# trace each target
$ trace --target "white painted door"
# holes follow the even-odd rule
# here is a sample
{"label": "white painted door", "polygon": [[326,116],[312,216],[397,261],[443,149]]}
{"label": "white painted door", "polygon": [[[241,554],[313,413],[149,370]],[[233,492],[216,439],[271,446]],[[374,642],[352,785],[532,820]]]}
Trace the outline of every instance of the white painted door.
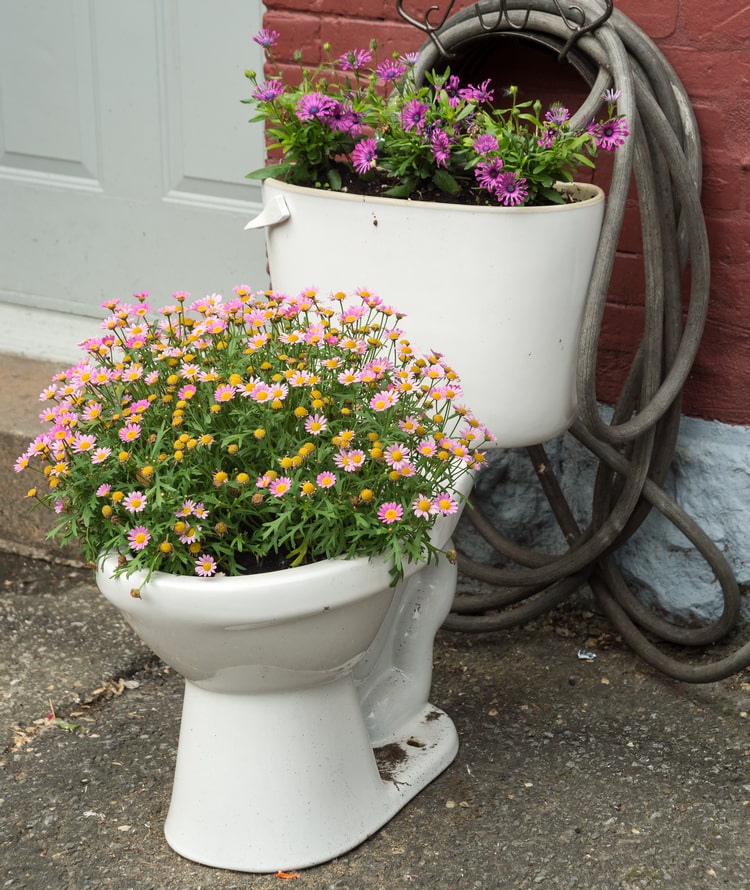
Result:
{"label": "white painted door", "polygon": [[260,207],[259,186],[243,179],[245,174],[263,163],[262,128],[248,125],[249,107],[239,102],[250,94],[243,70],[262,66],[260,51],[251,38],[261,26],[261,0],[61,0],[0,0],[0,327],[0,350],[67,358],[71,339],[92,334],[91,318],[83,326],[81,316],[102,316],[99,306],[104,298],[129,299],[134,292],[148,290],[157,306],[170,301],[172,292],[185,289],[196,297],[215,292],[229,294],[236,283],[262,289],[267,284],[262,238],[242,228]]}

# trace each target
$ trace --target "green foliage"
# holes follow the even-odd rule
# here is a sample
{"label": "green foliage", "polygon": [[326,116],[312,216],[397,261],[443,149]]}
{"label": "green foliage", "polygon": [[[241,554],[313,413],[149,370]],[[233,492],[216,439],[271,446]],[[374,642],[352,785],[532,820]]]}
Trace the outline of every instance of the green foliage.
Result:
{"label": "green foliage", "polygon": [[276,64],[272,50],[277,35],[263,31],[260,43],[266,48],[268,68],[274,75],[260,83],[255,72],[245,72],[253,86],[252,97],[244,101],[257,109],[252,122],[265,122],[270,152],[277,158],[271,166],[248,175],[252,178],[274,177],[299,185],[434,200],[444,196],[467,203],[512,205],[561,202],[553,183],[572,180],[580,168],[593,168],[598,148],[617,149],[627,135],[627,123],[615,113],[616,92],[607,92],[609,118],[580,128],[570,128],[568,111],[557,104],[542,115],[541,102],[519,101],[517,87],[509,87],[511,106],[505,109],[496,107],[489,80],[478,86],[463,84],[448,71],[427,73],[425,85],[416,85],[411,59],[397,55],[378,63],[377,44],[333,58],[325,45],[325,59],[314,71],[301,67],[297,84],[290,83]]}
{"label": "green foliage", "polygon": [[418,357],[397,326],[401,315],[366,291],[321,302],[314,291],[291,297],[239,288],[231,301],[213,294],[185,308],[187,294],[174,294],[175,303],[152,313],[142,293],[134,306],[111,300],[104,335],[82,343],[86,356],[78,365],[58,374],[43,393],[45,429],[17,461],[16,470],[39,473],[41,485],[28,493],[60,516],[53,534],[64,542],[78,538],[91,561],[107,550],[123,553],[122,572],[143,568],[181,574],[243,573],[251,562],[276,554],[294,564],[334,557],[388,555],[394,580],[401,576],[404,562],[436,555],[430,534],[438,518],[458,510],[460,480],[482,466],[482,455],[476,451],[490,436],[479,422],[453,402],[462,392],[455,374],[436,354]]}

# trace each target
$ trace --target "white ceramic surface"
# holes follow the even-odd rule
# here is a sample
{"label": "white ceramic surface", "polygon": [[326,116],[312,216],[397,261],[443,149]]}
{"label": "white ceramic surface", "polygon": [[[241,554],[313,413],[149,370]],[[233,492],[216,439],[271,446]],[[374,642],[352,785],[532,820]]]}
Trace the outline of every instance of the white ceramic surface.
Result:
{"label": "white ceramic surface", "polygon": [[313,286],[323,294],[366,287],[408,315],[401,326],[419,351],[440,350],[463,380],[466,405],[496,434],[498,447],[516,447],[545,441],[564,432],[574,420],[576,407],[575,382],[580,325],[604,212],[604,193],[595,186],[575,185],[561,187],[594,195],[586,201],[550,207],[490,208],[366,197],[298,187],[268,179],[264,184],[264,210],[247,228],[264,228],[272,288],[294,294]]}

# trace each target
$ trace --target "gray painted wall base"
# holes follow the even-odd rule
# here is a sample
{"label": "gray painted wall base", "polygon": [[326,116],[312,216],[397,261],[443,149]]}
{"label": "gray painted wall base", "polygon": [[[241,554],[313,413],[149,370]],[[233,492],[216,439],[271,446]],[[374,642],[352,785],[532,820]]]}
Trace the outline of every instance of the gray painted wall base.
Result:
{"label": "gray painted wall base", "polygon": [[[704,530],[724,554],[744,591],[750,589],[750,428],[683,417],[672,467],[664,489]],[[709,566],[683,534],[654,509],[634,537],[617,552],[618,565],[634,591],[651,607],[672,615],[681,623],[702,623],[715,617],[721,608],[721,589]],[[524,450],[500,450],[490,454],[489,465],[480,478],[476,492],[483,507],[500,531],[515,541],[546,553],[563,553],[565,545]],[[546,445],[549,459],[581,528],[588,524],[596,463],[591,454],[569,435]],[[454,538],[458,548],[473,558],[489,564],[500,564],[500,557],[479,536],[465,515]],[[743,593],[743,619],[750,622],[750,592]],[[467,592],[482,589],[478,582],[462,578],[461,589]]]}

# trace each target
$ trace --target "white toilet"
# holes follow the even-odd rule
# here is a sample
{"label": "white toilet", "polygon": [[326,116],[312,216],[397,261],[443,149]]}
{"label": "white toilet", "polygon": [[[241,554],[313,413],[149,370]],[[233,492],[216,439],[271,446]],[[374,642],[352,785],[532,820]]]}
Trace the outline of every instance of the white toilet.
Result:
{"label": "white toilet", "polygon": [[[450,610],[456,586],[456,567],[443,556],[437,563],[407,567],[405,579],[394,589],[383,560],[335,560],[254,576],[209,579],[154,574],[135,600],[129,593],[144,577],[112,579],[114,556],[99,563],[98,586],[151,648],[187,680],[172,799],[164,831],[169,844],[182,855],[208,865],[255,873],[308,867],[339,856],[368,838],[452,762],[459,746],[455,726],[444,712],[429,704],[434,636]],[[442,349],[463,380],[468,405],[504,447],[541,442],[567,428],[575,415],[575,372],[578,330],[603,210],[601,193],[580,205],[589,222],[589,238],[566,243],[569,226],[557,208],[514,209],[512,225],[499,220],[504,214],[458,207],[459,227],[448,229],[419,202],[343,200],[356,216],[322,211],[312,191],[265,183],[266,210],[250,226],[265,229],[273,286],[282,290],[377,287],[382,298],[410,314],[415,348]],[[536,221],[544,227],[528,244],[546,243],[549,267],[540,268],[538,250],[525,261],[510,238],[517,229],[526,230]],[[440,518],[433,533],[436,546],[448,549],[460,513]],[[547,306],[548,282],[557,276],[563,260],[576,273],[563,276],[564,293]],[[533,267],[541,293],[531,296],[524,286]],[[465,247],[456,244],[456,232],[469,239]],[[329,245],[340,245],[334,259]]]}
{"label": "white toilet", "polygon": [[[164,832],[171,847],[185,857],[212,866],[252,872],[302,868],[336,858],[374,833],[453,761],[459,745],[455,728],[446,713],[429,704],[434,636],[451,608],[457,569],[445,557],[424,567],[408,566],[404,581],[392,589],[387,564],[378,560],[334,560],[255,576],[201,578],[154,574],[136,599],[129,592],[143,580],[138,574],[113,580],[116,556],[101,560],[96,579],[101,591],[124,615],[145,643],[185,678],[185,695],[172,798]],[[435,543],[446,548],[458,517],[441,517],[435,528]]]}

